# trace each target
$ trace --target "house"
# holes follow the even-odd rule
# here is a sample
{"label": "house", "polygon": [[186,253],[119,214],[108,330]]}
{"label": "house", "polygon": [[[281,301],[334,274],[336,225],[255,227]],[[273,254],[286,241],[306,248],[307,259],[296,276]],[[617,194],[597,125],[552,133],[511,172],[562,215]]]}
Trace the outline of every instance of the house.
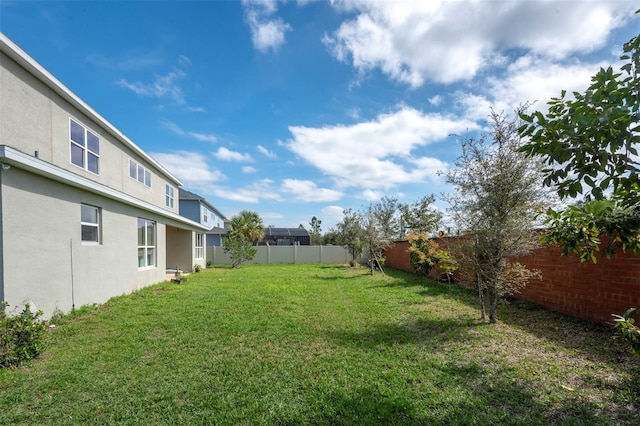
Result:
{"label": "house", "polygon": [[224,215],[204,198],[192,192],[179,188],[179,213],[185,217],[198,222],[203,225],[209,227],[205,237],[205,246],[222,246],[222,238],[227,232],[225,224],[229,221]]}
{"label": "house", "polygon": [[310,237],[308,231],[301,226],[297,228],[282,228],[268,227],[264,229],[264,237],[257,245],[310,245]]}
{"label": "house", "polygon": [[194,264],[204,264],[203,236],[210,227],[180,215],[177,195],[181,182],[4,35],[0,32],[0,299],[17,306],[29,303],[49,316],[57,309],[66,312],[86,304],[101,303],[114,296],[128,293],[166,279],[166,268],[178,265],[185,270],[191,270]]}

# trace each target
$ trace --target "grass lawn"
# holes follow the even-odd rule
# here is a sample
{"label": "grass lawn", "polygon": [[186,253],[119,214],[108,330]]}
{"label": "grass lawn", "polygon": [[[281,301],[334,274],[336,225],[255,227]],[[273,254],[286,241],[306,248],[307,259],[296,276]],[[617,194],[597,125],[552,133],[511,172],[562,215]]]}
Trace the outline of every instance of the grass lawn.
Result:
{"label": "grass lawn", "polygon": [[546,312],[524,303],[502,304],[497,325],[479,324],[475,295],[471,292],[395,271],[370,277],[367,270],[334,265],[247,265],[237,270],[214,268],[191,276],[183,285],[162,283],[67,318],[48,334],[48,349],[37,361],[17,369],[0,370],[0,424],[104,424],[339,425],[368,424],[471,425],[595,424],[636,425],[640,423],[640,368],[623,343],[610,340],[610,330]]}

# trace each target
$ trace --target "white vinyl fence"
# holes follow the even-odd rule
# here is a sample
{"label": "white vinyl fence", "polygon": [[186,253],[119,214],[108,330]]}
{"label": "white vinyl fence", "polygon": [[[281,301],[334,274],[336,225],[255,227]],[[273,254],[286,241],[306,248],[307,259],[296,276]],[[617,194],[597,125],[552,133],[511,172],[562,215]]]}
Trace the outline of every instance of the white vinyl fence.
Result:
{"label": "white vinyl fence", "polygon": [[[305,246],[293,245],[291,246],[259,246],[255,247],[258,251],[253,260],[246,263],[265,264],[281,264],[312,263],[335,264],[343,264],[347,263],[351,260],[351,256],[345,248],[340,246]],[[229,255],[223,251],[223,247],[206,247],[206,260],[211,262],[212,266],[229,264],[231,263]]]}

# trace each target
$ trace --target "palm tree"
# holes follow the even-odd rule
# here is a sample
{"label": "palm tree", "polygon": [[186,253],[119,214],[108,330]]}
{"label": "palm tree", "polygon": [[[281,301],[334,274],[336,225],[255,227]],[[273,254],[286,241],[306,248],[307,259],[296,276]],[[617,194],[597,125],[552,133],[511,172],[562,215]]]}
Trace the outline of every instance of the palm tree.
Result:
{"label": "palm tree", "polygon": [[229,224],[229,231],[225,237],[224,250],[226,253],[230,253],[231,259],[231,267],[235,268],[245,261],[252,260],[258,250],[251,246],[264,237],[264,229],[262,221],[258,214],[254,212],[243,210],[232,218]]}
{"label": "palm tree", "polygon": [[244,240],[254,243],[260,240],[264,237],[264,228],[262,220],[256,212],[244,210],[233,216],[229,224],[229,231],[228,235],[232,237],[242,238]]}

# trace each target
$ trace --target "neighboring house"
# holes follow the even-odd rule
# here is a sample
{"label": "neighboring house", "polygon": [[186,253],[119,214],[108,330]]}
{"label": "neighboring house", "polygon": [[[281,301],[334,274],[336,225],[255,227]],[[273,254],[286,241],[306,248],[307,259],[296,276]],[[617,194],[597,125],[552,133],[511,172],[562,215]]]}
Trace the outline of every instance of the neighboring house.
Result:
{"label": "neighboring house", "polygon": [[125,294],[166,279],[166,269],[180,265],[181,269],[191,270],[194,264],[203,264],[205,260],[197,245],[210,227],[180,216],[176,195],[181,182],[0,32],[0,301],[5,300],[12,305],[30,304],[50,316],[56,308],[66,312],[86,304],[101,303],[114,296]]}
{"label": "neighboring house", "polygon": [[207,232],[207,238],[206,243],[207,247],[223,247],[223,240],[225,236],[228,232],[228,228],[214,227]]}
{"label": "neighboring house", "polygon": [[224,215],[204,198],[192,192],[179,188],[179,214],[185,217],[198,222],[209,229],[206,234],[206,240],[204,246],[222,246],[222,238],[227,232],[225,225],[228,220]]}
{"label": "neighboring house", "polygon": [[294,228],[282,228],[268,227],[264,229],[264,238],[257,245],[310,245],[310,237],[308,231],[302,227]]}

